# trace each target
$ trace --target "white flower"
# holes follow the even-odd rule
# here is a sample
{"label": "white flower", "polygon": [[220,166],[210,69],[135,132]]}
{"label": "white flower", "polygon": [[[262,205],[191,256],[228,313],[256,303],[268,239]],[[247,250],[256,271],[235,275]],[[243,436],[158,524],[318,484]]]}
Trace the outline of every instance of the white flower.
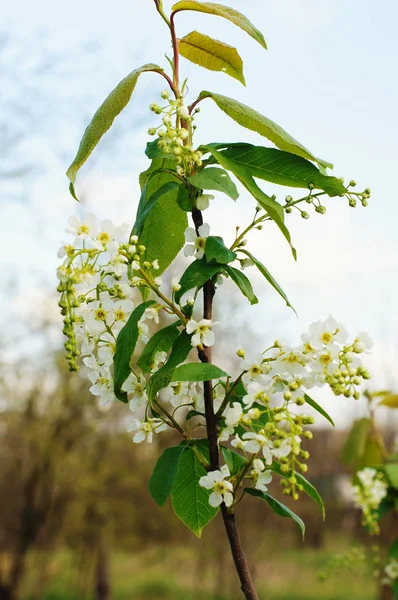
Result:
{"label": "white flower", "polygon": [[385,572],[387,576],[392,582],[398,579],[398,559],[396,558],[391,558],[389,562],[386,566],[385,568]]}
{"label": "white flower", "polygon": [[99,371],[93,371],[89,376],[89,377],[93,384],[90,388],[90,392],[94,395],[100,396],[100,406],[105,406],[109,404],[114,401],[113,381],[112,376],[108,367],[100,367]]}
{"label": "white flower", "polygon": [[271,471],[265,469],[264,462],[260,459],[255,459],[253,462],[253,468],[250,474],[254,482],[255,488],[263,492],[267,492],[267,486],[272,480],[272,476]]}
{"label": "white flower", "polygon": [[61,247],[59,249],[57,253],[57,257],[61,259],[67,256],[69,256],[67,257],[73,256],[75,249],[73,245],[63,242],[59,242],[61,243]]}
{"label": "white flower", "polygon": [[215,337],[213,332],[211,328],[219,323],[214,323],[208,319],[203,319],[198,322],[192,319],[186,324],[186,330],[188,334],[194,333],[191,339],[191,345],[194,346],[202,346],[200,345],[210,346],[214,345]]}
{"label": "white flower", "polygon": [[65,230],[69,233],[76,236],[76,240],[75,245],[77,245],[79,241],[95,237],[98,231],[98,227],[96,217],[92,213],[88,213],[82,221],[75,215],[70,216],[68,220],[68,228]]}
{"label": "white flower", "polygon": [[247,394],[243,398],[243,402],[245,403],[246,407],[250,407],[256,402],[263,404],[267,404],[269,400],[268,392],[270,391],[269,381],[253,381],[248,384],[247,389]]}
{"label": "white flower", "polygon": [[228,468],[225,464],[220,470],[212,471],[208,472],[207,475],[201,477],[199,481],[200,486],[208,490],[213,490],[209,497],[209,504],[213,507],[218,507],[223,501],[227,507],[231,506],[233,502],[233,497],[232,493],[233,489],[231,482],[225,480],[225,477],[229,477],[230,473]]}
{"label": "white flower", "polygon": [[157,308],[149,308],[145,310],[145,318],[152,320],[157,324],[159,323],[159,311],[160,307],[155,307]]}
{"label": "white flower", "polygon": [[259,434],[252,432],[247,432],[241,437],[247,442],[245,446],[246,451],[252,454],[257,454],[261,449],[263,454],[266,464],[272,464],[271,443],[263,434]]}
{"label": "white flower", "polygon": [[132,372],[128,377],[123,384],[121,390],[133,396],[130,401],[129,406],[130,409],[133,413],[140,405],[146,404],[147,400],[146,385],[146,381],[145,377],[141,374],[138,375],[138,377]]}
{"label": "white flower", "polygon": [[195,255],[198,260],[202,259],[204,255],[204,250],[206,239],[209,235],[210,231],[209,225],[205,223],[198,228],[198,236],[193,228],[189,227],[185,230],[185,240],[187,244],[184,248],[184,256],[191,256]]}
{"label": "white flower", "polygon": [[237,402],[234,402],[232,407],[227,407],[224,413],[226,424],[229,427],[233,427],[241,422],[243,414],[243,409],[241,404]]}
{"label": "white flower", "polygon": [[197,199],[196,203],[197,209],[202,211],[208,208],[209,206],[209,201],[214,199],[214,196],[209,194],[201,194]]}
{"label": "white flower", "polygon": [[152,443],[153,435],[155,433],[159,433],[167,429],[167,425],[161,419],[155,418],[144,420],[142,421],[134,420],[131,426],[128,430],[128,432],[135,432],[133,439],[133,443],[140,443],[146,440],[148,443]]}
{"label": "white flower", "polygon": [[251,358],[246,358],[240,362],[240,368],[244,371],[248,371],[243,376],[243,381],[246,382],[260,379],[262,376],[266,367],[263,363],[264,359],[263,355],[259,353],[255,355]]}
{"label": "white flower", "polygon": [[[292,449],[292,442],[290,438],[286,438],[282,440],[282,441],[277,447],[273,444],[272,451],[272,455],[277,458],[280,459],[286,457],[291,453]],[[300,439],[299,437],[298,440]]]}
{"label": "white flower", "polygon": [[231,445],[236,448],[244,451],[248,442],[241,439],[238,434],[236,434],[234,439],[231,441]]}
{"label": "white flower", "polygon": [[359,353],[361,353],[369,349],[373,346],[373,341],[370,337],[366,332],[361,332],[356,336],[356,340],[354,344],[354,352]]}
{"label": "white flower", "polygon": [[179,282],[179,278],[177,277],[173,277],[172,280],[172,291],[175,292],[179,291],[181,288],[181,286]]}
{"label": "white flower", "polygon": [[339,323],[330,315],[324,322],[319,321],[311,324],[309,328],[309,337],[304,334],[302,337],[303,341],[309,343],[312,348],[316,350],[320,350],[327,346],[333,345],[336,341],[341,344],[345,342],[348,336],[347,332],[343,325]]}

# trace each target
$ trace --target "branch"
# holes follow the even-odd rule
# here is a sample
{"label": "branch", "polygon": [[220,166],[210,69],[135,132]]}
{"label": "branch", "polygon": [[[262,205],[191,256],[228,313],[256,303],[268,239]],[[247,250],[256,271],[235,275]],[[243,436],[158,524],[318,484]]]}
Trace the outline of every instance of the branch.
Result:
{"label": "branch", "polygon": [[[259,600],[250,571],[248,564],[240,539],[235,520],[235,516],[232,510],[228,509],[223,502],[221,506],[222,515],[236,569],[240,580],[242,592],[245,596],[246,600]],[[219,458],[217,432],[218,416],[214,413],[213,392],[212,382],[207,380],[204,384],[204,400],[208,442],[209,446],[210,464],[210,470],[217,470],[219,467]],[[213,304],[213,300],[215,292],[215,287],[212,281],[208,279],[203,288],[203,297],[204,303],[203,318],[212,320]],[[211,348],[204,346],[198,353],[200,360],[205,363],[211,363],[212,359],[212,355]],[[203,223],[202,212],[194,208],[192,212],[192,216],[197,233],[199,228]]]}

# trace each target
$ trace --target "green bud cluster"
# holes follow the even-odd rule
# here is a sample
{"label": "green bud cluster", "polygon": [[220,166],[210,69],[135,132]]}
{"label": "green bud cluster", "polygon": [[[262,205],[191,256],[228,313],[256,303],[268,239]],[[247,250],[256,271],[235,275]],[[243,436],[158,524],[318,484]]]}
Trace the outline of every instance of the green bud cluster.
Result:
{"label": "green bud cluster", "polygon": [[[164,153],[174,157],[179,169],[181,175],[190,172],[192,165],[202,166],[202,152],[192,147],[192,131],[196,127],[192,125],[194,118],[187,106],[184,105],[183,96],[174,100],[170,98],[168,92],[164,91],[161,95],[163,99],[168,100],[168,105],[162,107],[155,103],[150,104],[150,110],[159,115],[163,113],[162,125],[150,128],[147,133],[152,136],[156,135],[160,138],[158,142],[158,146]],[[195,112],[199,112],[197,108]]]}

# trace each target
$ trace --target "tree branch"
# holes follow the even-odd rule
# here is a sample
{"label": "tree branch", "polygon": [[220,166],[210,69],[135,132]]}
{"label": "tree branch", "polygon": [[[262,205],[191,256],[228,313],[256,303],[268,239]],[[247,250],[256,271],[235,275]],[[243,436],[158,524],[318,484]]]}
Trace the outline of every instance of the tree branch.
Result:
{"label": "tree branch", "polygon": [[[221,506],[222,515],[236,569],[240,580],[242,592],[245,596],[246,600],[259,600],[250,571],[248,564],[240,539],[235,520],[235,515],[223,503]],[[205,412],[210,461],[210,470],[217,470],[219,467],[219,458],[217,432],[218,417],[214,412],[213,389],[211,380],[204,382],[204,396]],[[215,287],[212,281],[208,279],[203,288],[203,318],[212,320],[213,304],[213,300],[215,292]],[[212,357],[211,347],[205,347],[198,351],[199,359],[205,363],[212,363]],[[194,209],[192,216],[197,233],[199,228],[203,223],[203,219],[201,211]]]}

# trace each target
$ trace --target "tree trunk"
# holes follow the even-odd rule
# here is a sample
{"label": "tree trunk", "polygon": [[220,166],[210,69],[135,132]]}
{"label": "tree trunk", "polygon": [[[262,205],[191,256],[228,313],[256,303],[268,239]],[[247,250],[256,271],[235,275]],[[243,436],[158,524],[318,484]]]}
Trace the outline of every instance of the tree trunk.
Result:
{"label": "tree trunk", "polygon": [[95,578],[96,578],[95,584],[96,600],[111,600],[111,588],[110,584],[109,563],[109,554],[105,544],[101,544],[98,549]]}

